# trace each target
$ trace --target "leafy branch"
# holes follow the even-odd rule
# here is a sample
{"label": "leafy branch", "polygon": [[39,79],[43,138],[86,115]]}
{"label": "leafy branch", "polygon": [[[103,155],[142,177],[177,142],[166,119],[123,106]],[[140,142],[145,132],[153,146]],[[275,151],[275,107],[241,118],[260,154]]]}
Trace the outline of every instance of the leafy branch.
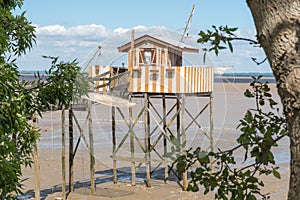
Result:
{"label": "leafy branch", "polygon": [[[238,28],[231,28],[226,25],[227,26],[221,26],[217,27],[213,25],[213,27],[212,25],[213,30],[207,30],[206,32],[202,31],[198,34],[200,37],[197,41],[197,42],[202,44],[207,43],[211,44],[210,45],[209,49],[205,48],[203,48],[204,52],[203,61],[205,63],[206,56],[207,52],[214,51],[216,55],[218,55],[220,51],[228,48],[231,52],[233,52],[233,48],[232,41],[243,41],[247,42],[251,45],[259,46],[259,45],[258,41],[252,39],[240,37],[235,36],[235,30],[236,32]],[[267,60],[265,58],[263,61],[259,62],[256,61],[256,57],[251,59],[257,64],[261,64]]]}
{"label": "leafy branch", "polygon": [[[286,120],[279,113],[278,107],[276,107],[277,103],[273,100],[268,83],[261,82],[261,76],[257,77],[253,77],[253,82],[251,82],[252,90],[247,89],[244,93],[245,97],[255,99],[255,107],[248,110],[238,126],[242,133],[236,140],[238,145],[231,149],[223,151],[219,149],[218,152],[208,152],[204,151],[199,147],[194,150],[190,149],[185,154],[181,154],[172,165],[176,165],[178,171],[181,172],[191,169],[191,180],[187,189],[193,191],[198,191],[200,185],[204,187],[204,194],[214,191],[215,195],[215,199],[221,199],[225,200],[229,199],[234,200],[239,199],[256,200],[258,195],[263,199],[269,198],[268,194],[262,194],[261,189],[264,185],[263,181],[259,179],[259,175],[268,175],[272,174],[275,178],[280,178],[279,168],[276,164],[272,151],[272,148],[277,146],[278,141],[287,136],[287,129]],[[243,160],[237,160],[235,152],[244,150]],[[211,168],[211,160],[213,163],[214,168]]]}

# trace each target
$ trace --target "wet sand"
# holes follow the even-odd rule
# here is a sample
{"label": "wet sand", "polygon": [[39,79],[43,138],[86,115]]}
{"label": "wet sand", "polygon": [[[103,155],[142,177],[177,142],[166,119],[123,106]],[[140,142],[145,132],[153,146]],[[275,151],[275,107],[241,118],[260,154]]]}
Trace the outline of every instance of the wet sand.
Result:
{"label": "wet sand", "polygon": [[[97,105],[92,109],[93,115],[93,128],[95,143],[95,156],[96,162],[95,164],[96,196],[89,196],[89,150],[82,138],[75,157],[74,168],[74,172],[75,192],[69,195],[69,199],[141,199],[145,200],[156,199],[213,199],[213,194],[204,196],[201,191],[196,193],[190,192],[184,192],[174,177],[165,184],[163,180],[164,169],[159,170],[151,179],[152,187],[146,188],[144,173],[144,165],[137,169],[137,186],[131,186],[130,168],[130,162],[118,162],[118,183],[113,185],[112,178],[112,158],[111,160],[112,148],[110,118],[111,107]],[[249,107],[254,106],[254,101],[247,99],[243,96],[243,92],[249,87],[249,83],[215,83],[213,97],[214,139],[215,148],[227,149],[235,146],[235,140],[238,136],[239,132],[236,128],[239,122]],[[39,144],[40,184],[42,199],[55,199],[61,196],[61,152],[60,111],[46,112],[43,119],[39,119],[39,126],[41,129],[41,136]],[[277,179],[272,177],[263,177],[265,187],[261,190],[265,193],[270,193],[271,199],[278,200],[286,199],[289,179],[289,143],[286,137],[275,150],[275,158],[280,167],[281,179]],[[187,136],[187,147],[193,147],[200,146],[204,148],[209,148],[209,140],[200,133],[196,127],[192,126],[191,129],[193,134]],[[23,170],[24,184],[24,191],[28,194],[24,197],[30,198],[34,189],[34,177],[33,168],[26,168]],[[196,111],[195,106],[199,110],[206,104],[207,99],[195,99],[191,98],[187,100],[187,109],[194,115]],[[207,111],[199,118],[203,131],[209,132],[209,112]],[[86,112],[75,111],[76,117],[78,118],[83,130],[87,131]],[[120,141],[127,129],[126,124],[120,124],[117,128],[117,140]],[[129,152],[129,146],[126,141],[124,147],[119,151],[126,156]],[[79,134],[78,128],[74,128],[74,145],[76,144]],[[135,128],[141,128],[143,133],[143,123],[139,120]],[[273,95],[276,89],[274,84],[270,84]],[[67,145],[66,149],[67,159],[68,161],[68,137],[66,137]],[[162,151],[162,146],[157,145],[158,151]],[[143,156],[143,154],[137,150],[137,155]],[[169,103],[166,107],[170,108],[173,103]],[[159,100],[153,104],[161,104]],[[88,141],[88,135],[85,133],[86,140]],[[122,121],[119,115],[118,120]],[[278,100],[279,96],[274,96]],[[141,99],[136,102],[140,103]]]}

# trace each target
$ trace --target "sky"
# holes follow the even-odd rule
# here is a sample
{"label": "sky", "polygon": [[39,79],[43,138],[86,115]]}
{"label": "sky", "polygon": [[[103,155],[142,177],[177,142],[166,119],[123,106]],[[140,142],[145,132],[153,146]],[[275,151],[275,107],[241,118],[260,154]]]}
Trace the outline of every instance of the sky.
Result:
{"label": "sky", "polygon": [[[138,1],[134,0],[63,0],[25,0],[21,10],[15,10],[16,15],[26,10],[26,17],[35,27],[37,39],[36,44],[30,52],[20,58],[18,62],[20,70],[37,70],[42,71],[50,66],[50,60],[42,58],[43,55],[59,57],[63,61],[71,61],[75,59],[82,65],[87,64],[99,46],[105,43],[108,48],[116,49],[115,46],[111,47],[107,44],[112,44],[124,34],[130,35],[130,31],[133,29],[146,32],[150,30],[155,31],[160,29],[172,31],[179,35],[183,32],[194,4],[195,9],[188,27],[187,32],[196,43],[198,33],[202,30],[211,29],[211,25],[227,25],[231,27],[238,27],[237,35],[240,36],[255,39],[255,26],[245,0],[159,0]],[[227,51],[221,52],[217,58],[211,52],[209,56],[210,60],[209,65],[220,66],[233,66],[227,71],[232,73],[247,72],[271,72],[268,62],[258,66],[250,59],[255,56],[258,60],[262,60],[266,57],[261,49],[253,47],[245,42],[238,42],[234,44],[234,54]],[[111,61],[115,60],[114,54],[108,55],[99,54],[96,56],[109,56]],[[201,63],[193,62],[194,65],[207,65],[207,63]],[[130,41],[130,37],[125,39],[126,43]],[[99,64],[112,64],[108,62]],[[101,63],[101,57],[97,60]]]}

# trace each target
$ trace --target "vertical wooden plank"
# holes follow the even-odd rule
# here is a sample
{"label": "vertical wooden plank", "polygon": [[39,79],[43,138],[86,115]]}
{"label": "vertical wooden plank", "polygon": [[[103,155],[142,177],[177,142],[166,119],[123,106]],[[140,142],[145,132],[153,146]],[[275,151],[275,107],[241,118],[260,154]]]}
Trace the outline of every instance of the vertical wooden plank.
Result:
{"label": "vertical wooden plank", "polygon": [[201,76],[199,77],[201,77],[200,81],[201,85],[201,92],[204,92],[204,69],[205,68],[201,67]]}
{"label": "vertical wooden plank", "polygon": [[127,55],[128,59],[128,68],[132,66],[133,66],[132,63],[132,50],[129,50],[128,53],[128,57]]}
{"label": "vertical wooden plank", "polygon": [[[176,101],[177,101],[176,104],[176,112],[178,113],[177,118],[177,123],[176,121],[177,127],[177,138],[179,145],[181,141],[180,138],[180,126],[181,128],[180,119],[181,121],[180,116],[180,112],[179,112],[181,108],[180,97],[178,94]],[[179,148],[178,146],[177,149]]]}
{"label": "vertical wooden plank", "polygon": [[[182,146],[182,154],[186,154],[186,139],[185,122],[185,94],[182,94],[181,105],[181,134],[182,144],[181,142]],[[183,190],[186,191],[187,189],[187,173],[186,169],[183,173]]]}
{"label": "vertical wooden plank", "polygon": [[[100,69],[99,65],[96,65],[95,68],[95,74],[96,76],[100,74]],[[95,85],[98,86],[99,86],[99,81],[95,81]],[[97,93],[99,90],[99,88],[97,88],[96,91]]]}
{"label": "vertical wooden plank", "polygon": [[129,80],[129,86],[128,91],[131,92],[133,91],[134,78],[133,77],[133,67],[132,66],[128,66],[129,76],[128,74],[129,78],[128,76]]}
{"label": "vertical wooden plank", "polygon": [[[213,96],[211,92],[210,97],[210,151],[213,152],[214,150],[213,132],[214,132],[213,116]],[[210,168],[212,172],[213,170],[213,159],[215,158],[211,157],[210,158]]]}
{"label": "vertical wooden plank", "polygon": [[143,74],[141,74],[145,76],[145,84],[144,82],[145,86],[145,92],[147,93],[149,90],[149,82],[150,78],[149,73],[149,68],[147,67],[148,68],[143,68],[143,72],[146,72]]}
{"label": "vertical wooden plank", "polygon": [[176,70],[175,74],[176,72],[175,77],[176,75],[175,83],[173,84],[176,84],[176,91],[174,92],[178,93],[182,92],[180,91],[181,85],[182,84],[185,84],[184,80],[181,84],[181,82],[182,81],[180,81],[182,77],[180,76],[184,74],[181,74],[181,67],[176,66]]}
{"label": "vertical wooden plank", "polygon": [[[34,151],[33,156],[34,164],[34,168],[35,186],[35,199],[40,199],[40,169],[38,157],[38,140],[36,140],[34,144]],[[37,126],[38,121],[37,116],[38,115],[34,114],[33,119],[33,127],[36,131],[38,127]]]}
{"label": "vertical wooden plank", "polygon": [[159,77],[160,75],[160,88],[159,92],[162,93],[164,93],[164,86],[165,88],[164,83],[165,75],[165,71],[164,67],[159,66],[161,67],[159,67],[160,73]]}
{"label": "vertical wooden plank", "polygon": [[172,74],[176,72],[175,71],[173,72],[167,72],[166,70],[166,76],[167,74],[166,79],[168,79],[164,81],[167,83],[167,90],[165,90],[165,92],[170,93],[174,93],[177,91],[175,90],[177,89],[173,90],[173,86],[172,84],[173,80],[172,76],[175,74]]}
{"label": "vertical wooden plank", "polygon": [[[164,154],[164,158],[166,158],[165,155],[166,157],[167,151],[167,140],[166,136],[167,128],[166,129],[167,125],[166,112],[166,100],[165,95],[164,93],[162,99],[163,103],[162,101],[163,107],[163,129],[164,133],[162,134],[164,134],[163,138]],[[164,159],[165,165],[165,177],[164,182],[167,183],[169,178],[168,175],[168,165],[166,161],[166,159]]]}
{"label": "vertical wooden plank", "polygon": [[141,72],[134,72],[138,74],[138,76],[134,79],[137,79],[137,85],[136,83],[137,87],[137,92],[143,92],[142,87],[143,89],[142,83],[142,79],[141,81],[142,77],[143,76],[144,76],[143,70],[139,71]]}
{"label": "vertical wooden plank", "polygon": [[139,48],[135,48],[134,51],[135,52],[134,57],[134,64],[133,62],[134,66],[139,66],[140,62],[140,61],[139,57],[140,59],[139,55],[140,49]]}
{"label": "vertical wooden plank", "polygon": [[209,79],[210,85],[210,92],[213,92],[214,88],[213,89],[214,77],[212,67],[210,67],[210,81]]}
{"label": "vertical wooden plank", "polygon": [[95,182],[94,178],[95,170],[94,166],[95,164],[94,151],[94,147],[93,130],[93,126],[91,110],[91,101],[89,101],[88,104],[88,122],[89,140],[90,146],[89,144],[90,150],[90,177],[91,191],[91,195],[95,195]]}
{"label": "vertical wooden plank", "polygon": [[[151,79],[152,83],[152,91],[150,91],[156,93],[157,91],[156,92],[157,88],[157,78],[158,74],[154,73],[150,73],[151,75],[149,76],[152,76],[152,81]],[[158,68],[150,66],[148,68],[155,70]]]}
{"label": "vertical wooden plank", "polygon": [[157,64],[159,64],[160,56],[161,56],[159,52],[159,48],[156,48],[156,59],[155,63],[156,61],[156,66],[160,66]]}
{"label": "vertical wooden plank", "polygon": [[197,79],[198,67],[194,67],[194,72],[193,85],[193,89],[194,87],[193,92],[196,93],[197,93],[197,85],[198,83]]}
{"label": "vertical wooden plank", "polygon": [[[130,139],[130,149],[131,155],[132,161],[134,157],[134,141],[133,124],[133,112],[132,107],[129,107],[129,119],[130,127],[129,125]],[[136,184],[136,175],[135,162],[133,161],[131,163],[132,179],[132,186],[135,186]],[[129,100],[131,103],[131,96]]]}
{"label": "vertical wooden plank", "polygon": [[145,147],[146,153],[145,157],[147,161],[146,164],[146,177],[147,187],[151,187],[151,176],[150,178],[151,172],[150,154],[150,126],[149,109],[149,98],[148,93],[145,93],[144,100],[144,117],[145,135]]}
{"label": "vertical wooden plank", "polygon": [[184,78],[184,82],[183,80],[184,85],[184,89],[183,89],[182,93],[186,93],[187,90],[188,78],[187,74],[188,76],[187,72],[187,68],[185,68],[187,67],[183,68],[184,72],[183,76]]}
{"label": "vertical wooden plank", "polygon": [[163,63],[165,67],[172,67],[168,65],[168,49],[164,49],[164,63]]}
{"label": "vertical wooden plank", "polygon": [[[89,66],[89,72],[88,70],[89,78],[92,78],[93,77],[93,73],[94,69],[93,71],[93,66]],[[92,80],[89,84],[90,88],[92,88],[93,90],[94,86],[94,82]]]}
{"label": "vertical wooden plank", "polygon": [[70,106],[69,111],[69,144],[69,193],[74,191],[74,178],[73,163],[74,159],[73,150],[73,115],[72,106]]}
{"label": "vertical wooden plank", "polygon": [[115,126],[116,128],[115,113],[115,108],[116,107],[112,106],[112,138],[113,150],[112,154],[113,152],[113,183],[116,184],[117,182],[117,171],[116,162],[117,162],[115,158],[116,142],[116,131]]}
{"label": "vertical wooden plank", "polygon": [[65,146],[65,108],[63,105],[62,109],[61,118],[61,127],[62,141],[61,139],[62,145],[61,159],[62,169],[62,199],[65,200],[66,200],[66,165],[65,161],[66,157]]}

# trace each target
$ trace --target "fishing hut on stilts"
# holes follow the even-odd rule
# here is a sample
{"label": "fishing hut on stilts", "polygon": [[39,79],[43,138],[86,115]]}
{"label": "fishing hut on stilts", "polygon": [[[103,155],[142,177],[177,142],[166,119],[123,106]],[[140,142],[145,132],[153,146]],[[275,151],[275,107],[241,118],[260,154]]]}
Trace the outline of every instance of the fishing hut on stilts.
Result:
{"label": "fishing hut on stilts", "polygon": [[[113,172],[113,182],[117,184],[118,170],[118,163],[123,162],[130,163],[131,167],[131,185],[136,185],[136,178],[137,170],[144,166],[144,170],[147,186],[151,187],[151,177],[154,176],[158,169],[164,168],[164,181],[168,182],[171,171],[181,180],[183,189],[187,190],[187,172],[178,175],[175,169],[171,168],[172,160],[165,155],[171,152],[181,155],[186,152],[190,131],[190,126],[195,125],[206,136],[209,142],[209,150],[213,151],[213,72],[211,67],[191,66],[182,66],[183,60],[183,52],[193,53],[197,53],[199,50],[183,43],[176,44],[159,38],[148,35],[144,35],[136,39],[134,37],[134,32],[132,30],[131,41],[117,48],[119,52],[127,52],[128,56],[128,68],[96,65],[89,67],[89,75],[93,82],[93,88],[96,94],[89,98],[100,103],[105,99],[96,96],[105,93],[110,93],[111,97],[111,129]],[[205,131],[201,125],[200,117],[205,111],[210,113],[208,114],[209,128]],[[191,98],[198,98],[205,99],[206,103],[200,109],[199,105],[187,106]],[[127,106],[119,106],[121,102],[127,99]],[[123,100],[114,99],[114,97],[122,98]],[[140,105],[135,105],[137,101]]]}

